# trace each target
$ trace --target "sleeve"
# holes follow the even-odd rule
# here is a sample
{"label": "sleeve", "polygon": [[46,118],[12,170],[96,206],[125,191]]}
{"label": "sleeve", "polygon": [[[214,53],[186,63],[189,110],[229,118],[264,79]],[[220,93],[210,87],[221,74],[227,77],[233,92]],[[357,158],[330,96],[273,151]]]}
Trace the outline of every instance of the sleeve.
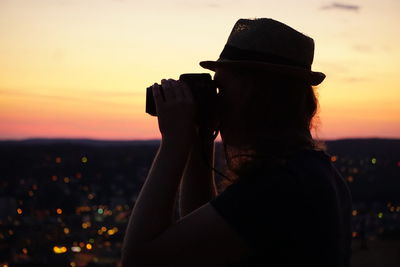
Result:
{"label": "sleeve", "polygon": [[[252,248],[256,250],[270,246],[277,246],[285,236],[288,236],[288,229],[293,229],[293,225],[289,225],[292,214],[289,210],[292,207],[296,197],[291,181],[287,176],[280,174],[275,174],[265,175],[266,174],[255,177],[251,177],[251,181],[246,178],[241,179],[236,183],[232,184],[209,202],[224,219],[227,223],[233,227],[236,231]],[[267,238],[268,242],[264,242]]]}

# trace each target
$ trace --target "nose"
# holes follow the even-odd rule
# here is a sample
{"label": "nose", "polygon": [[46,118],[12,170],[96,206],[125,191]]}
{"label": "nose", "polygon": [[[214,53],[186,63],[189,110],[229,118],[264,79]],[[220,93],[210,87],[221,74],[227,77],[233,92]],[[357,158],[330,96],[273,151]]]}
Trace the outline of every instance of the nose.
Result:
{"label": "nose", "polygon": [[217,95],[216,102],[216,106],[218,107],[216,107],[219,112],[222,105],[222,97],[221,93],[218,93]]}

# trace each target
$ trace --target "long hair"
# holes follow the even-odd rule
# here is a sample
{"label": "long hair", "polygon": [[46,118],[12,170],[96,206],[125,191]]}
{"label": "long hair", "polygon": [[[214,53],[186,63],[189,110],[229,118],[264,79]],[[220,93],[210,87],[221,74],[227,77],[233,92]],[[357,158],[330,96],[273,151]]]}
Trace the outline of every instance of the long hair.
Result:
{"label": "long hair", "polygon": [[317,114],[319,110],[319,104],[316,92],[317,87],[311,85],[301,80],[290,77],[286,75],[261,72],[231,69],[233,76],[237,78],[238,85],[243,92],[240,96],[240,103],[237,103],[240,111],[235,119],[235,129],[227,134],[236,136],[228,141],[223,142],[225,154],[228,166],[227,170],[227,179],[221,183],[225,186],[238,181],[238,179],[247,176],[259,168],[282,166],[286,161],[287,157],[302,149],[326,150],[325,142],[312,137],[310,132],[317,129],[320,120]]}

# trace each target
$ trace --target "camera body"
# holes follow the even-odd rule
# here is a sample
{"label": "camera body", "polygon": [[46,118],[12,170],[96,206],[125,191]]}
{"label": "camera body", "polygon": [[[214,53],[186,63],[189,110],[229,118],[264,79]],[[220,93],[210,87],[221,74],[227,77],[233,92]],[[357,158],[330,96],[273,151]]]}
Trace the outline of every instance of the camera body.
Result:
{"label": "camera body", "polygon": [[[191,90],[195,103],[197,107],[196,116],[196,122],[201,126],[205,121],[212,116],[216,116],[217,110],[217,100],[218,98],[217,87],[214,80],[212,80],[211,75],[207,73],[186,73],[180,75],[179,80],[185,82]],[[153,95],[151,86],[147,88],[146,95],[146,113],[147,113],[153,116],[157,116],[155,101]],[[163,89],[161,85],[161,92]]]}

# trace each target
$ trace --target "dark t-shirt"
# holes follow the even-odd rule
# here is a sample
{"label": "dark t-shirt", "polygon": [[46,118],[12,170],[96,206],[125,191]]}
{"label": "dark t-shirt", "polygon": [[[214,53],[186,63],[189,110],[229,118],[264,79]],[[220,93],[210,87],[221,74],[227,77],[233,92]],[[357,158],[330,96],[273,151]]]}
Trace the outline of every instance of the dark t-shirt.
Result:
{"label": "dark t-shirt", "polygon": [[349,267],[351,256],[351,219],[352,205],[350,192],[342,176],[330,161],[330,155],[323,151],[303,150],[298,152],[289,159],[284,167],[276,168],[262,168],[250,177],[240,177],[239,181],[229,186],[220,194],[214,198],[210,202],[217,211],[252,248],[252,253],[238,262],[227,266],[288,266]]}

